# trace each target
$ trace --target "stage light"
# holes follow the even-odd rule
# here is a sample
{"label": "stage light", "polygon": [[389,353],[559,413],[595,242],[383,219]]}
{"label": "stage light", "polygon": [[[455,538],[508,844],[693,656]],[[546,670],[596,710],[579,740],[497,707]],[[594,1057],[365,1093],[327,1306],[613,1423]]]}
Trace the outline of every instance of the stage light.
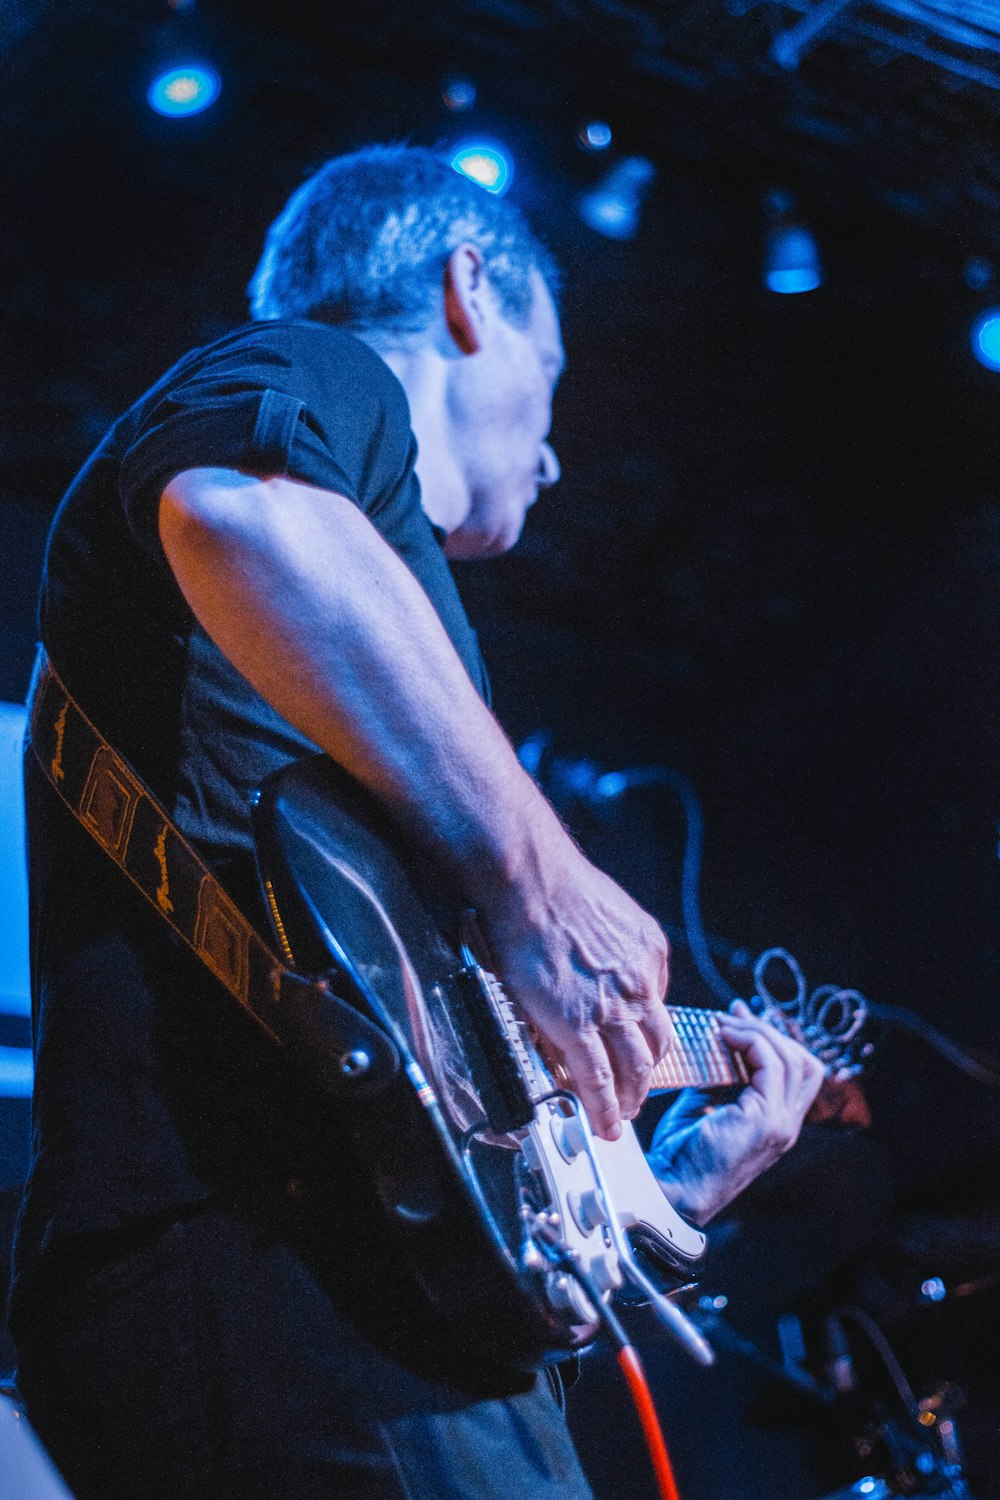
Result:
{"label": "stage light", "polygon": [[33,1056],[31,1048],[5,1046],[0,1046],[0,1098],[30,1098],[33,1087]]}
{"label": "stage light", "polygon": [[976,322],[972,330],[971,341],[974,354],[983,366],[993,371],[1000,371],[1000,307],[994,307],[983,313]]}
{"label": "stage light", "polygon": [[769,233],[764,270],[765,283],[771,291],[785,295],[809,292],[821,286],[823,279],[818,246],[812,234],[800,225],[783,224]]}
{"label": "stage light", "polygon": [[151,108],[161,115],[174,118],[200,113],[211,106],[218,96],[221,88],[221,80],[215,70],[205,64],[191,64],[172,68],[158,75],[148,89],[147,100]]}
{"label": "stage light", "polygon": [[511,185],[514,170],[513,161],[507,152],[500,146],[478,142],[468,142],[457,148],[452,154],[451,167],[495,195],[503,195]]}
{"label": "stage light", "polygon": [[963,271],[963,278],[967,286],[972,290],[978,292],[986,291],[994,277],[994,268],[989,261],[981,257],[973,257],[966,261]]}
{"label": "stage light", "polygon": [[26,711],[24,706],[0,702],[0,910],[4,914],[0,926],[0,1015],[30,1016],[28,888],[25,854],[25,827],[23,785],[23,743],[26,725]]}
{"label": "stage light", "polygon": [[606,122],[594,120],[581,125],[577,135],[578,140],[582,148],[590,152],[598,152],[608,149],[612,142],[612,129]]}
{"label": "stage light", "polygon": [[578,206],[580,216],[589,227],[605,237],[623,241],[633,238],[638,230],[643,202],[655,177],[655,167],[644,157],[629,157],[616,164],[595,188],[581,197]]}
{"label": "stage light", "polygon": [[469,79],[461,77],[448,79],[442,89],[442,101],[447,109],[455,113],[464,113],[472,109],[476,103],[477,93],[476,85]]}

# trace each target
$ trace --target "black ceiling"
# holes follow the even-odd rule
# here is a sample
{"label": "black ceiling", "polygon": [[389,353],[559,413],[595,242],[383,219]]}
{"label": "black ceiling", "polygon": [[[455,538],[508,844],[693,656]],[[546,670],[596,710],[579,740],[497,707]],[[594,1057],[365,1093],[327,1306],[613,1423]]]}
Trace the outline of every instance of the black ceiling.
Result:
{"label": "black ceiling", "polygon": [[[17,230],[3,249],[15,351],[63,346],[78,318],[87,330],[89,376],[64,374],[58,354],[39,360],[39,379],[55,375],[60,419],[51,425],[51,443],[79,442],[64,414],[73,408],[88,433],[121,398],[110,378],[105,397],[100,367],[118,368],[122,334],[114,314],[143,299],[135,280],[157,281],[147,348],[170,350],[157,336],[157,311],[173,301],[185,275],[201,278],[199,302],[230,321],[233,296],[215,252],[221,241],[243,257],[287,186],[323,153],[371,136],[436,140],[464,125],[494,127],[523,149],[521,194],[529,209],[559,220],[571,212],[573,194],[595,178],[605,159],[584,159],[573,144],[576,124],[596,115],[614,123],[616,152],[648,155],[660,172],[655,195],[668,210],[686,184],[696,185],[702,205],[752,235],[760,232],[763,200],[776,189],[790,197],[842,275],[936,280],[942,297],[961,297],[966,268],[974,261],[982,290],[1000,259],[1000,8],[990,0],[758,3],[753,0],[623,3],[619,0],[463,0],[355,5],[218,0],[89,4],[8,5],[0,31],[6,46],[6,204]],[[146,113],[141,92],[158,59],[195,50],[216,58],[226,79],[222,102],[204,119],[162,123]],[[458,70],[479,84],[479,108],[468,121],[449,117],[439,101],[441,80]],[[110,348],[93,350],[91,329],[103,315]],[[30,408],[8,424],[31,444]]]}

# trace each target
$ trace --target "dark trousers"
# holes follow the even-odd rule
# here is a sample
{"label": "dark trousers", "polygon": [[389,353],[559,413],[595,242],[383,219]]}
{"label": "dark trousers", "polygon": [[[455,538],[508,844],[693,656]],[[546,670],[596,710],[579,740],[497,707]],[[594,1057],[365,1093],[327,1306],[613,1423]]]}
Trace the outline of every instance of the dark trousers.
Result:
{"label": "dark trousers", "polygon": [[[554,1382],[543,1372],[528,1389],[484,1398],[475,1392],[476,1374],[460,1379],[448,1370],[447,1355],[419,1370],[372,1338],[365,1321],[344,1310],[302,1245],[259,1217],[207,1203],[176,1217],[66,1248],[39,1280],[16,1320],[20,1381],[29,1417],[79,1500],[300,1500],[589,1500],[591,1493],[574,1454]],[[367,1280],[374,1306],[394,1300],[373,1266]],[[364,1268],[355,1267],[355,1282],[364,1284]]]}

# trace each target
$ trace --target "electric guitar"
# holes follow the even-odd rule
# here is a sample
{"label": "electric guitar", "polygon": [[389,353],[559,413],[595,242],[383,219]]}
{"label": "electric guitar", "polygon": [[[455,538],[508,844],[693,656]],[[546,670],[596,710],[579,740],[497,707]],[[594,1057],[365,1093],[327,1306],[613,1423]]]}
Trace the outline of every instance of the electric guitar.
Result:
{"label": "electric guitar", "polygon": [[[595,1335],[599,1320],[592,1296],[609,1297],[626,1284],[655,1304],[704,1363],[710,1358],[692,1327],[661,1293],[691,1282],[706,1238],[671,1207],[653,1175],[630,1124],[614,1144],[595,1137],[572,1090],[545,1065],[532,1030],[488,967],[475,919],[390,824],[384,811],[322,755],[296,762],[267,780],[256,802],[254,829],[258,864],[275,931],[290,969],[325,980],[390,1038],[401,1064],[392,1076],[344,1112],[344,1123],[374,1184],[384,1216],[384,1232],[401,1248],[419,1294],[428,1298],[456,1341],[473,1348],[487,1346],[511,1364],[529,1367],[580,1348]],[[714,1011],[671,1005],[678,1044],[655,1069],[654,1089],[721,1088],[746,1081],[742,1060],[725,1046]],[[856,1015],[835,1034],[803,1035],[836,1075],[855,1071]],[[590,1296],[566,1269],[568,1259],[585,1272]],[[369,1065],[364,1052],[345,1060],[345,1070]]]}

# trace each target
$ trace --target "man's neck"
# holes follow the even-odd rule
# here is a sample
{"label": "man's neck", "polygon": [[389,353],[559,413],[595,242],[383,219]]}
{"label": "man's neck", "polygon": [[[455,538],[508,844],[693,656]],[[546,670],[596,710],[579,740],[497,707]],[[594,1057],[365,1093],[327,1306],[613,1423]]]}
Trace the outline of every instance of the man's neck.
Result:
{"label": "man's neck", "polygon": [[422,506],[431,521],[447,533],[453,531],[465,517],[469,506],[466,484],[456,459],[449,424],[449,384],[452,362],[430,344],[407,350],[373,347],[400,381],[407,395],[412,425],[418,444],[416,471],[421,486]]}

